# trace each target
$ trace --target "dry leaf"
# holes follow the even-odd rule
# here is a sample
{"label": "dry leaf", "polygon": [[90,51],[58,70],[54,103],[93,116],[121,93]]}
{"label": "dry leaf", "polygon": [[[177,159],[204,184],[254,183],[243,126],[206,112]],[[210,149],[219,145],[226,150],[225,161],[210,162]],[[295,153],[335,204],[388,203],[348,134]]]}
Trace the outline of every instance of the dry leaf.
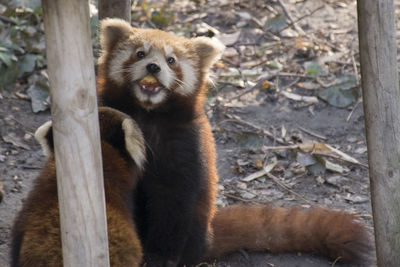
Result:
{"label": "dry leaf", "polygon": [[324,163],[326,169],[331,171],[334,172],[342,174],[349,171],[350,170],[338,164],[336,164],[325,159],[323,159]]}
{"label": "dry leaf", "polygon": [[287,131],[284,125],[282,125],[281,130],[281,135],[282,139],[285,139],[286,137]]}
{"label": "dry leaf", "polygon": [[295,84],[299,87],[309,90],[315,90],[320,88],[322,86],[317,83],[313,82],[298,82],[300,83]]}
{"label": "dry leaf", "polygon": [[261,170],[251,174],[246,177],[241,179],[241,180],[245,182],[249,182],[265,175],[266,173],[264,169]]}
{"label": "dry leaf", "polygon": [[358,203],[356,204],[368,202],[369,200],[369,198],[361,196],[355,195],[356,196],[352,195],[350,195],[343,198],[353,203]]}
{"label": "dry leaf", "polygon": [[313,96],[303,96],[296,94],[284,91],[282,91],[282,94],[286,97],[292,100],[297,101],[302,101],[307,103],[310,104],[318,103],[318,98]]}
{"label": "dry leaf", "polygon": [[334,148],[330,145],[318,142],[308,142],[298,145],[298,147],[302,150],[306,152],[312,152],[317,154],[335,157],[351,163],[360,164],[360,162],[356,159],[350,156],[339,150]]}
{"label": "dry leaf", "polygon": [[323,156],[328,156],[345,161],[351,163],[364,166],[364,164],[360,163],[358,160],[331,146],[320,142],[316,142],[310,141],[311,142],[306,142],[301,144],[289,146],[280,146],[272,147],[264,146],[263,149],[266,150],[272,150],[295,149],[300,149],[305,152],[311,153]]}
{"label": "dry leaf", "polygon": [[4,142],[9,143],[15,146],[26,149],[26,150],[30,150],[30,147],[27,145],[22,141],[23,139],[17,136],[16,135],[14,132],[11,132],[4,136],[2,136]]}
{"label": "dry leaf", "polygon": [[253,180],[263,176],[268,173],[276,166],[277,162],[274,162],[266,166],[261,170],[249,175],[247,177],[240,179],[245,182],[249,182]]}
{"label": "dry leaf", "polygon": [[263,81],[261,84],[262,88],[266,89],[270,88],[270,83],[267,81]]}
{"label": "dry leaf", "polygon": [[263,169],[263,164],[262,160],[258,159],[257,158],[256,163],[257,168],[261,169],[262,167]]}
{"label": "dry leaf", "polygon": [[236,43],[238,40],[241,34],[241,32],[240,30],[236,32],[231,34],[223,34],[217,37],[225,46],[230,46]]}

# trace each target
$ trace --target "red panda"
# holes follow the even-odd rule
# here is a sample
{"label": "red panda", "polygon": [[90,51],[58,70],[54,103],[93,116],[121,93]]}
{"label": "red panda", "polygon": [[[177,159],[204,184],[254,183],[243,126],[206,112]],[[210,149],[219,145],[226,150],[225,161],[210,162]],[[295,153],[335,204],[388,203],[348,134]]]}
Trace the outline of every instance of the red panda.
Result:
{"label": "red panda", "polygon": [[[103,107],[99,109],[100,128],[107,216],[110,264],[116,267],[139,267],[142,260],[142,249],[131,214],[132,191],[136,184],[145,160],[144,140],[141,132],[136,123],[123,113],[112,109]],[[47,122],[37,130],[35,136],[41,145],[48,159],[39,176],[33,189],[30,193],[15,221],[12,232],[11,261],[11,267],[63,266],[56,178],[55,160],[53,153],[52,123]]]}
{"label": "red panda", "polygon": [[275,208],[267,206],[245,206],[239,205],[216,211],[215,202],[218,180],[215,147],[210,125],[203,108],[208,84],[208,71],[221,56],[224,46],[215,40],[203,37],[188,39],[155,29],[138,29],[119,19],[102,20],[100,33],[101,53],[98,63],[98,93],[101,105],[111,107],[126,113],[136,121],[143,132],[146,144],[146,161],[142,178],[133,192],[134,200],[134,219],[143,248],[145,266],[193,266],[206,257],[213,257],[239,249],[266,250],[273,252],[317,252],[334,259],[339,257],[348,262],[363,260],[370,246],[367,229],[350,214],[318,208],[308,210]]}

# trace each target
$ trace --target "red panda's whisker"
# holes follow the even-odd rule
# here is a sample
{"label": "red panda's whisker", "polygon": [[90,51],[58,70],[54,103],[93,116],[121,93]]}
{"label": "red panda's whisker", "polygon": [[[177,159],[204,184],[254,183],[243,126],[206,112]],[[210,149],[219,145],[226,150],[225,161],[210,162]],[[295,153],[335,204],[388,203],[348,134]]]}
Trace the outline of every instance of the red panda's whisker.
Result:
{"label": "red panda's whisker", "polygon": [[189,86],[189,85],[180,79],[176,78],[174,79],[175,81],[178,85],[180,87],[183,89],[185,89],[184,86],[190,87]]}

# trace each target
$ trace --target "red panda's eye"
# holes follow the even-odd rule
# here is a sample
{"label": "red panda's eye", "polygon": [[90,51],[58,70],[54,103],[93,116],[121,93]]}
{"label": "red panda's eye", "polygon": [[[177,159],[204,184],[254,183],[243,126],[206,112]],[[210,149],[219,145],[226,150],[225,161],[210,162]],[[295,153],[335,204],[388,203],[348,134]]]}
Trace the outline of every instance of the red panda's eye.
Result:
{"label": "red panda's eye", "polygon": [[136,56],[140,59],[144,58],[145,57],[145,53],[142,51],[138,51],[136,54]]}
{"label": "red panda's eye", "polygon": [[167,58],[167,60],[168,64],[173,65],[175,63],[175,59],[172,57],[171,57]]}

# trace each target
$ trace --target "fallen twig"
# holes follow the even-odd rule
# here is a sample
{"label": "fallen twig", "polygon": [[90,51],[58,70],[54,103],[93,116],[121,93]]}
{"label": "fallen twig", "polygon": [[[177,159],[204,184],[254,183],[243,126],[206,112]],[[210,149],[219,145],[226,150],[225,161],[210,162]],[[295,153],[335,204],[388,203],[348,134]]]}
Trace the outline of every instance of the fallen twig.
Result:
{"label": "fallen twig", "polygon": [[249,182],[265,175],[266,173],[271,171],[277,164],[277,162],[274,162],[266,166],[261,170],[256,172],[249,175],[244,178],[240,179],[245,182]]}
{"label": "fallen twig", "polygon": [[276,150],[295,149],[299,149],[305,152],[312,154],[329,157],[346,162],[352,164],[364,167],[365,169],[369,167],[365,164],[360,162],[356,159],[350,156],[339,150],[334,148],[328,144],[315,142],[306,142],[306,143],[284,146],[263,146],[262,150]]}
{"label": "fallen twig", "polygon": [[287,9],[284,3],[280,0],[278,0],[279,5],[281,6],[283,11],[285,15],[290,21],[291,23],[294,27],[297,32],[301,35],[305,35],[305,34],[304,30],[300,27],[292,17],[288,10]]}
{"label": "fallen twig", "polygon": [[282,139],[277,137],[273,134],[267,130],[260,127],[249,122],[247,122],[243,120],[239,117],[235,115],[226,114],[226,115],[229,119],[219,122],[222,123],[227,122],[229,121],[239,123],[243,125],[256,129],[259,133],[271,138],[275,141],[281,144],[287,145],[288,143],[283,140]]}
{"label": "fallen twig", "polygon": [[311,131],[311,130],[306,129],[300,126],[297,128],[308,134],[315,137],[319,138],[323,140],[327,140],[327,137],[323,136]]}
{"label": "fallen twig", "polygon": [[279,70],[274,70],[276,71],[272,71],[260,76],[259,79],[256,84],[244,90],[239,94],[228,99],[226,103],[228,103],[243,96],[244,95],[249,93],[259,86],[261,86],[262,83],[273,78],[277,76],[279,72]]}
{"label": "fallen twig", "polygon": [[266,172],[266,175],[276,183],[283,188],[292,194],[296,196],[300,199],[313,206],[314,204],[299,194],[292,190],[281,182],[277,177],[268,172]]}
{"label": "fallen twig", "polygon": [[330,157],[335,159],[340,160],[356,165],[360,166],[364,168],[368,169],[368,165],[357,161],[357,162],[347,160],[339,156],[337,156],[330,154],[319,152],[315,152],[311,153],[316,155]]}
{"label": "fallen twig", "polygon": [[0,20],[4,21],[4,22],[16,25],[17,23],[13,20],[5,16],[1,15],[0,16]]}
{"label": "fallen twig", "polygon": [[232,199],[241,201],[246,202],[253,202],[252,200],[246,199],[239,197],[236,196],[228,193],[223,193],[223,195],[227,197]]}
{"label": "fallen twig", "polygon": [[346,122],[350,122],[349,121],[351,118],[354,112],[358,106],[362,101],[362,98],[360,97],[354,107],[353,107],[346,120]]}
{"label": "fallen twig", "polygon": [[277,32],[279,33],[293,26],[294,26],[295,23],[297,23],[302,20],[306,18],[311,16],[312,15],[316,12],[325,7],[323,6],[325,5],[321,5],[321,6],[315,9],[309,13],[303,16],[302,16],[294,21],[289,23],[284,27]]}
{"label": "fallen twig", "polygon": [[354,55],[354,51],[352,47],[351,49],[351,57],[353,68],[354,74],[357,80],[358,85],[359,83],[359,77],[357,65]]}
{"label": "fallen twig", "polygon": [[298,83],[298,82],[300,79],[300,77],[296,77],[294,81],[291,82],[287,85],[282,88],[278,88],[283,91],[284,90],[291,87],[297,83]]}
{"label": "fallen twig", "polygon": [[316,77],[311,75],[303,74],[292,73],[284,72],[280,72],[276,75],[278,76],[289,77],[293,77],[308,78],[315,79]]}
{"label": "fallen twig", "polygon": [[318,103],[318,98],[314,96],[304,96],[288,92],[284,91],[280,92],[287,98],[296,101],[302,101],[306,103],[307,104],[313,104]]}

